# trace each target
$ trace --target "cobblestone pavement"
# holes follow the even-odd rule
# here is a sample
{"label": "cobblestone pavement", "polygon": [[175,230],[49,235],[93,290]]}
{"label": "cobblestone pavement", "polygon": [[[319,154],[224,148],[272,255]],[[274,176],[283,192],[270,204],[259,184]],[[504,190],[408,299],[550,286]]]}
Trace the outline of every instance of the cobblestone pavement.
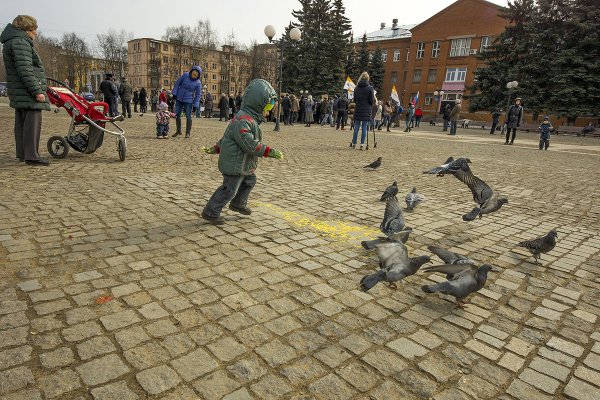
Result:
{"label": "cobblestone pavement", "polygon": [[[13,111],[3,103],[0,107],[0,127],[4,135],[0,151],[0,398],[5,399],[341,399],[524,399],[569,398],[587,400],[600,399],[600,208],[600,141],[590,138],[554,137],[549,151],[537,151],[537,134],[519,134],[515,146],[502,146],[503,139],[472,128],[451,138],[428,126],[412,133],[377,134],[378,148],[363,152],[348,149],[349,133],[318,127],[282,127],[282,133],[271,133],[272,123],[263,126],[265,142],[285,152],[285,161],[262,160],[258,172],[259,181],[251,197],[252,216],[247,217],[225,211],[226,224],[216,228],[199,220],[199,212],[220,181],[215,156],[200,155],[198,149],[219,139],[226,124],[215,121],[195,120],[191,139],[155,140],[152,114],[123,122],[129,139],[127,161],[119,163],[115,143],[109,137],[95,155],[72,154],[46,168],[29,167],[15,161],[12,135]],[[428,200],[404,218],[415,229],[408,244],[411,255],[427,254],[426,245],[441,245],[495,266],[486,285],[464,310],[456,309],[446,296],[421,292],[420,285],[442,278],[420,273],[405,280],[396,292],[381,284],[365,294],[357,290],[360,277],[378,267],[374,256],[361,248],[358,241],[375,236],[385,205],[378,200],[382,190],[396,179],[403,194],[415,186]],[[469,155],[474,172],[510,198],[500,212],[466,224],[460,216],[473,207],[469,190],[454,178],[423,175],[421,170],[438,164],[449,156]],[[557,247],[536,266],[531,256],[515,243],[545,233],[555,227],[559,233]],[[69,121],[63,113],[45,113],[41,150],[50,135],[65,133]],[[361,168],[381,154],[383,167],[374,173]]]}

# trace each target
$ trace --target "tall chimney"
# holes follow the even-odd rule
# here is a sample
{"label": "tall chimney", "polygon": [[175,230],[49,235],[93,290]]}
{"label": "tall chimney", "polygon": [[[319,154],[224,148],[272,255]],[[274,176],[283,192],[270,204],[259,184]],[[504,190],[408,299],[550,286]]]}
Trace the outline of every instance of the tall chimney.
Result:
{"label": "tall chimney", "polygon": [[380,28],[380,29],[384,29],[386,27],[386,23],[384,22],[382,22]]}
{"label": "tall chimney", "polygon": [[396,18],[392,20],[393,23],[392,28],[397,28],[398,20],[397,18]]}

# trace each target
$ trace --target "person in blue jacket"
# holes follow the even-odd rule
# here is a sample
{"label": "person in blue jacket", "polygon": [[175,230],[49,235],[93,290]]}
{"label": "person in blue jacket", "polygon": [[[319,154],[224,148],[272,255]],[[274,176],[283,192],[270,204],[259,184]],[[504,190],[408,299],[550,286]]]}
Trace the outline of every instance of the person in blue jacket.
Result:
{"label": "person in blue jacket", "polygon": [[200,66],[194,65],[191,70],[181,75],[175,83],[172,92],[174,98],[176,98],[175,110],[176,118],[176,132],[171,136],[175,137],[181,134],[181,113],[185,109],[186,121],[186,132],[185,137],[189,139],[192,126],[192,115],[199,106],[200,101],[202,94],[202,86],[201,82],[202,70]]}

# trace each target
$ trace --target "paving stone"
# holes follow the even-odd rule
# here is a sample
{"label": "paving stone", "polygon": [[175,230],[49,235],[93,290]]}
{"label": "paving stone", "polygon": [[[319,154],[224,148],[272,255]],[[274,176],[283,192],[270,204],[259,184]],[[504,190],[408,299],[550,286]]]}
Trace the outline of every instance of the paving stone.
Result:
{"label": "paving stone", "polygon": [[77,373],[70,369],[61,369],[55,373],[38,378],[38,386],[47,398],[56,398],[81,387],[81,383]]}
{"label": "paving stone", "polygon": [[239,356],[247,351],[245,347],[238,342],[233,338],[229,337],[225,337],[213,343],[207,345],[210,351],[218,358],[222,361],[227,362],[232,360]]}
{"label": "paving stone", "polygon": [[8,314],[4,316],[0,317],[0,331],[3,330],[19,327],[25,325],[29,325],[30,321],[29,320],[24,312],[19,312],[12,314]]}
{"label": "paving stone", "polygon": [[234,392],[240,385],[238,382],[228,376],[226,372],[222,370],[219,370],[207,376],[198,380],[194,385],[195,389],[207,400],[220,399],[225,395]]}
{"label": "paving stone", "polygon": [[93,389],[92,388],[91,393],[95,400],[136,400],[140,397],[128,387],[126,381],[119,381],[114,383],[113,383]]}
{"label": "paving stone", "polygon": [[186,355],[171,361],[171,365],[183,378],[187,382],[191,381],[216,369],[219,365],[208,353],[201,349],[198,349]]}
{"label": "paving stone", "polygon": [[578,366],[575,370],[574,374],[575,376],[593,384],[597,384],[600,380],[600,372],[595,371],[590,369],[583,366]]}
{"label": "paving stone", "polygon": [[332,345],[325,348],[314,355],[320,361],[332,368],[335,368],[348,359],[352,357],[350,354],[340,347],[336,345]]}
{"label": "paving stone", "polygon": [[36,389],[29,389],[25,390],[8,394],[3,397],[3,400],[42,400],[42,396],[40,391]]}
{"label": "paving stone", "polygon": [[105,329],[111,331],[119,329],[136,323],[141,321],[137,314],[132,310],[125,310],[112,314],[101,317],[100,319]]}
{"label": "paving stone", "polygon": [[175,387],[182,381],[174,370],[164,365],[162,365],[137,373],[136,378],[138,382],[147,393],[151,395],[157,395]]}
{"label": "paving stone", "polygon": [[437,383],[430,379],[425,375],[413,369],[405,369],[396,375],[395,379],[399,382],[401,387],[415,394],[419,398],[429,398],[436,392],[438,387]]}
{"label": "paving stone", "polygon": [[556,349],[573,356],[577,357],[581,356],[584,350],[583,347],[555,336],[547,342],[547,346]]}
{"label": "paving stone", "polygon": [[514,379],[511,383],[507,389],[507,393],[516,398],[520,400],[537,399],[543,400],[544,399],[551,399],[552,397],[544,394],[536,389],[536,388],[518,379]]}
{"label": "paving stone", "polygon": [[291,316],[287,315],[273,320],[268,322],[264,324],[265,327],[273,332],[278,335],[282,336],[287,334],[291,331],[302,328],[302,325],[298,322]]}
{"label": "paving stone", "polygon": [[530,362],[529,367],[539,372],[564,382],[566,381],[567,377],[570,373],[569,369],[554,362],[537,357]]}
{"label": "paving stone", "polygon": [[597,400],[600,395],[600,388],[591,385],[585,382],[572,377],[564,389],[564,393],[568,396],[578,400]]}
{"label": "paving stone", "polygon": [[[293,385],[300,385],[313,380],[326,374],[327,370],[316,360],[310,357],[305,357],[295,362],[288,366],[281,369],[281,374],[285,376]],[[263,375],[267,372],[263,370],[262,373]]]}
{"label": "paving stone", "polygon": [[160,338],[165,336],[179,332],[178,328],[169,320],[160,320],[153,323],[149,324],[145,326],[146,330],[151,336]]}
{"label": "paving stone", "polygon": [[261,356],[271,367],[276,367],[280,365],[288,362],[296,357],[296,353],[293,348],[282,343],[276,339],[272,341],[255,349],[255,352]]}
{"label": "paving stone", "polygon": [[194,342],[187,334],[182,333],[168,336],[164,338],[161,344],[168,351],[172,357],[175,357],[187,353],[195,348],[196,346]]}
{"label": "paving stone", "polygon": [[502,354],[501,352],[494,349],[488,346],[477,340],[469,340],[465,345],[465,347],[483,356],[492,360],[497,360]]}
{"label": "paving stone", "polygon": [[260,379],[259,381],[251,386],[252,391],[257,394],[259,398],[266,399],[282,398],[285,394],[292,391],[292,387],[285,382],[282,378],[269,374]]}
{"label": "paving stone", "polygon": [[367,352],[362,359],[364,361],[376,369],[384,375],[389,376],[399,372],[407,368],[407,363],[395,354],[389,351],[377,349],[378,350]]}
{"label": "paving stone", "polygon": [[130,328],[121,330],[115,333],[115,339],[119,344],[123,350],[126,350],[151,339],[146,333],[144,329],[140,326],[135,326]]}
{"label": "paving stone", "polygon": [[499,365],[512,371],[517,373],[521,369],[524,364],[525,360],[522,358],[512,353],[506,352],[498,362],[498,366]]}
{"label": "paving stone", "polygon": [[96,357],[96,356],[117,351],[110,339],[104,336],[97,336],[83,343],[77,344],[77,350],[79,357],[84,361]]}
{"label": "paving stone", "polygon": [[66,366],[74,362],[73,352],[70,348],[66,347],[61,347],[51,352],[43,353],[39,356],[41,364],[46,368],[53,368],[57,367]]}
{"label": "paving stone", "polygon": [[403,357],[412,360],[413,358],[422,356],[428,353],[429,350],[419,345],[412,341],[405,338],[400,338],[388,343],[387,346],[396,352]]}
{"label": "paving stone", "polygon": [[75,368],[86,385],[92,385],[92,386],[104,383],[117,378],[124,374],[128,373],[129,369],[116,354],[112,354],[96,359],[80,365]]}
{"label": "paving stone", "polygon": [[33,306],[34,309],[38,315],[44,315],[56,313],[63,310],[71,308],[71,303],[66,299],[59,300],[53,301],[37,304]]}
{"label": "paving stone", "polygon": [[226,368],[238,381],[247,382],[253,381],[261,377],[267,373],[267,371],[261,364],[258,358],[254,357],[250,357],[252,358],[243,359]]}
{"label": "paving stone", "polygon": [[427,373],[435,378],[437,382],[447,382],[458,373],[458,367],[455,363],[448,359],[436,354],[434,354],[427,357],[418,363],[419,368],[423,371]]}
{"label": "paving stone", "polygon": [[225,395],[222,399],[223,400],[251,400],[254,398],[250,394],[246,388],[241,388],[229,394]]}
{"label": "paving stone", "polygon": [[114,297],[120,297],[132,294],[133,293],[140,291],[141,289],[137,284],[133,283],[129,283],[129,284],[122,285],[112,288],[111,292]]}
{"label": "paving stone", "polygon": [[30,360],[33,348],[30,346],[21,346],[19,347],[11,348],[0,352],[0,370],[2,370],[15,366],[22,364]]}
{"label": "paving stone", "polygon": [[5,300],[0,302],[0,315],[10,314],[18,312],[27,310],[27,302],[23,301],[13,300]]}
{"label": "paving stone", "polygon": [[158,319],[163,318],[169,316],[169,313],[165,310],[157,303],[153,302],[148,304],[143,305],[138,311],[147,319]]}
{"label": "paving stone", "polygon": [[22,389],[31,384],[34,384],[34,380],[32,372],[28,367],[20,366],[15,368],[3,371],[0,371],[0,396],[10,392]]}
{"label": "paving stone", "polygon": [[18,283],[17,285],[22,291],[26,292],[30,292],[36,290],[41,289],[42,287],[38,280],[28,280],[30,281],[26,281]]}
{"label": "paving stone", "polygon": [[560,384],[560,382],[554,379],[539,373],[531,369],[527,368],[518,377],[525,382],[537,388],[538,389],[550,394],[554,393]]}
{"label": "paving stone", "polygon": [[358,355],[364,352],[372,346],[372,343],[365,340],[360,336],[353,334],[339,341],[339,344],[351,351],[355,354]]}
{"label": "paving stone", "polygon": [[308,390],[312,393],[319,397],[334,400],[343,400],[351,398],[355,393],[355,391],[339,377],[333,374],[329,374],[307,386]]}
{"label": "paving stone", "polygon": [[336,374],[344,379],[344,380],[357,389],[362,392],[366,392],[378,383],[378,377],[377,373],[371,370],[365,365],[359,362],[352,361],[340,367],[336,370]]}
{"label": "paving stone", "polygon": [[84,323],[78,324],[62,330],[62,334],[65,340],[69,342],[78,342],[86,339],[91,337],[101,335],[103,332],[101,326],[95,321],[90,321]]}
{"label": "paving stone", "polygon": [[485,380],[474,375],[463,375],[458,382],[457,389],[458,389],[468,394],[474,398],[477,399],[483,398],[488,399],[496,398],[501,391],[501,390],[490,383],[485,378]]}
{"label": "paving stone", "polygon": [[104,275],[95,270],[73,274],[73,278],[75,282],[82,282],[100,278]]}
{"label": "paving stone", "polygon": [[167,351],[157,343],[153,342],[149,342],[125,351],[123,354],[128,363],[138,370],[143,370],[157,365],[166,363],[170,358],[170,357]]}

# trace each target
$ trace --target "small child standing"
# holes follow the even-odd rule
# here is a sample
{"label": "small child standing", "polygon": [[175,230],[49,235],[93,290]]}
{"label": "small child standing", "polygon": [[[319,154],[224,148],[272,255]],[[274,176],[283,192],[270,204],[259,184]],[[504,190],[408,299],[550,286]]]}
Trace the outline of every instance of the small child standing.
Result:
{"label": "small child standing", "polygon": [[540,135],[539,150],[543,150],[542,149],[546,150],[549,148],[551,131],[555,128],[550,124],[548,116],[545,116],[543,121],[539,128],[540,130]]}
{"label": "small child standing", "polygon": [[168,106],[165,102],[161,102],[158,107],[159,111],[156,114],[156,129],[157,139],[168,139],[169,123],[170,118],[175,115],[168,110]]}

